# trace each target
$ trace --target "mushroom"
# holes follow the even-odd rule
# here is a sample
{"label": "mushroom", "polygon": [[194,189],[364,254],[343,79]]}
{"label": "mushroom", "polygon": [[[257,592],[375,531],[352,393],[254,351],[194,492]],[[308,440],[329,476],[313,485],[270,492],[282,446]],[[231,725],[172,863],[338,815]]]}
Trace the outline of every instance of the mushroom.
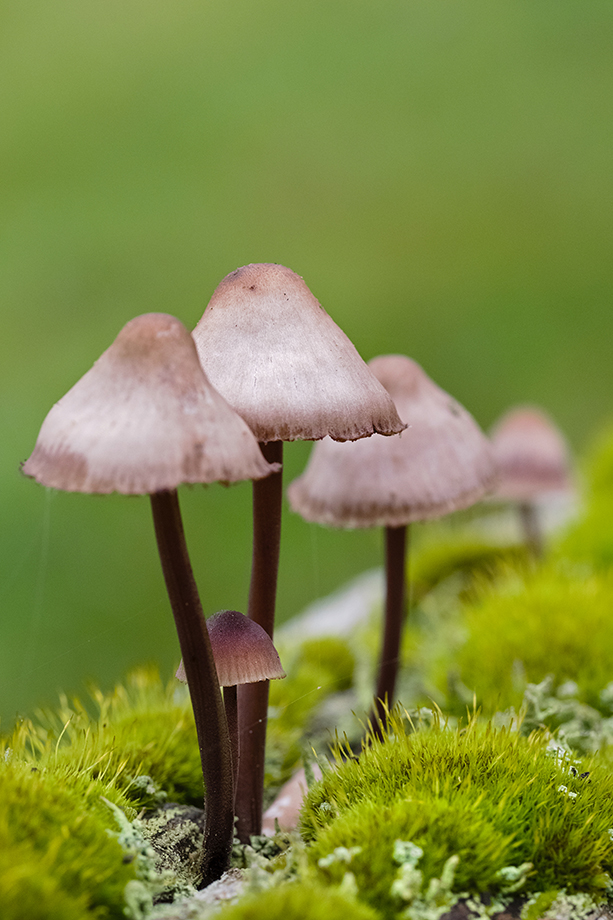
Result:
{"label": "mushroom", "polygon": [[[200,359],[209,379],[254,431],[268,460],[282,462],[282,441],[320,439],[327,435],[336,440],[351,440],[369,436],[375,432],[390,435],[404,430],[391,399],[360,357],[352,343],[319,304],[300,276],[284,266],[273,264],[251,264],[236,270],[221,280],[193,333]],[[281,522],[282,478],[279,472],[253,488],[254,539],[248,615],[273,636]],[[240,705],[241,760],[237,796],[238,833],[243,842],[261,830],[268,687],[267,682],[245,686],[239,691]]]}
{"label": "mushroom", "polygon": [[23,472],[45,486],[68,491],[98,493],[149,494],[162,567],[176,625],[193,706],[206,789],[206,819],[202,877],[205,884],[220,876],[228,866],[233,834],[233,805],[231,756],[227,725],[208,635],[184,537],[176,487],[181,483],[232,482],[248,478],[262,478],[278,468],[266,463],[248,426],[212,387],[201,368],[191,335],[177,319],[165,314],[146,314],[129,321],[94,365],[51,410],[43,422],[32,456],[22,465]]}
{"label": "mushroom", "polygon": [[387,709],[392,705],[397,674],[406,595],[405,561],[408,525],[413,522],[429,520],[472,505],[486,493],[494,481],[495,469],[490,444],[470,414],[431,380],[417,363],[402,355],[387,355],[374,358],[368,366],[391,395],[401,418],[408,424],[408,430],[396,438],[373,438],[340,445],[327,438],[315,445],[304,473],[288,487],[289,506],[307,520],[337,527],[358,528],[381,526],[385,527],[386,593],[383,641],[375,696],[378,720],[385,725]]}
{"label": "mushroom", "polygon": [[[240,757],[240,748],[238,728],[237,686],[286,677],[278,653],[271,639],[262,627],[238,611],[226,610],[215,614],[206,620],[219,683],[222,688],[232,752],[233,772],[235,791]],[[186,680],[182,661],[176,674],[179,680]]]}
{"label": "mushroom", "polygon": [[547,495],[568,493],[572,492],[569,451],[561,432],[545,412],[535,407],[524,406],[514,408],[505,413],[492,429],[491,434],[495,457],[499,470],[499,482],[491,498],[517,503],[521,523],[526,543],[536,559],[543,555],[543,535],[537,507],[537,500]]}

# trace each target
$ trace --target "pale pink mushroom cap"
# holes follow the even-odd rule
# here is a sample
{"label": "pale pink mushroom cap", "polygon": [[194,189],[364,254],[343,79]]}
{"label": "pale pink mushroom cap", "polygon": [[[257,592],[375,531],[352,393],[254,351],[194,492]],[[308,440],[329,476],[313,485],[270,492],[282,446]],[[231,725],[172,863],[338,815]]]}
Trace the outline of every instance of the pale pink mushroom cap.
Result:
{"label": "pale pink mushroom cap", "polygon": [[368,368],[351,342],[320,305],[300,276],[284,266],[273,264],[251,264],[233,271],[219,284],[193,334],[202,364],[211,381],[249,425],[260,442],[320,439],[327,435],[336,440],[353,440],[379,432],[388,436],[403,429],[391,399]]}
{"label": "pale pink mushroom cap", "polygon": [[[233,686],[273,679],[280,679],[286,676],[271,638],[261,626],[238,611],[220,611],[206,621],[220,686]],[[180,680],[185,681],[185,671],[182,661],[175,675]]]}
{"label": "pale pink mushroom cap", "polygon": [[557,427],[542,410],[532,407],[518,407],[507,412],[492,429],[491,436],[495,457],[499,470],[499,481],[493,497],[513,501],[529,501],[547,492],[567,492],[572,490],[569,453],[565,440]]}
{"label": "pale pink mushroom cap", "polygon": [[438,517],[474,504],[492,487],[495,477],[495,468],[490,444],[470,414],[427,376],[418,364],[403,355],[388,355],[373,359],[369,366],[393,398],[400,416],[410,427],[394,438],[374,437],[348,444],[338,444],[327,439],[315,445],[304,473],[288,487],[290,506],[307,520],[339,527],[397,526]]}
{"label": "pale pink mushroom cap", "polygon": [[76,492],[142,494],[172,489],[181,483],[229,482],[266,476],[278,467],[267,464],[249,427],[210,384],[202,370],[191,335],[179,321],[170,315],[145,314],[129,321],[96,363],[49,412],[43,423],[33,453],[23,466],[23,472],[45,486]]}

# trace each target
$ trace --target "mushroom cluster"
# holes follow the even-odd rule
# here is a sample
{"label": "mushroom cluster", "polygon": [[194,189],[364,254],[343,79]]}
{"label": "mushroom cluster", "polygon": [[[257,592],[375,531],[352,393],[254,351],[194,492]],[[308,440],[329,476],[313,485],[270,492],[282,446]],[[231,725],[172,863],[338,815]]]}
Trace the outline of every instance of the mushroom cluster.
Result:
{"label": "mushroom cluster", "polygon": [[[147,494],[150,498],[158,550],[183,657],[177,676],[187,682],[194,712],[206,792],[202,885],[217,879],[228,868],[236,813],[238,834],[243,842],[261,831],[269,680],[286,676],[272,642],[281,533],[283,441],[317,440],[305,473],[289,487],[290,506],[308,520],[339,527],[385,527],[387,590],[381,659],[375,697],[381,725],[394,696],[407,591],[405,582],[408,525],[470,506],[492,487],[496,472],[491,447],[468,412],[433,382],[416,363],[401,355],[378,357],[368,366],[296,272],[277,264],[251,264],[237,269],[220,282],[191,336],[179,320],[166,314],[147,314],[130,320],[95,364],[48,413],[23,472],[45,486],[73,492]],[[186,545],[176,488],[183,483],[231,482],[253,480],[253,555],[247,614],[224,610],[205,620]]]}

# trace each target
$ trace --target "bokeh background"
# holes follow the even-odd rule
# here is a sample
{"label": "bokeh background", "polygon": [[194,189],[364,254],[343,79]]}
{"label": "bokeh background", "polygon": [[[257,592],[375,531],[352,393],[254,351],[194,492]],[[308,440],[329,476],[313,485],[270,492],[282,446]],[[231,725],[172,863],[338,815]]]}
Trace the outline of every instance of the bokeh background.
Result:
{"label": "bokeh background", "polygon": [[[169,311],[193,328],[220,278],[238,266],[253,261],[280,261],[299,273],[365,358],[394,350],[412,355],[486,427],[510,404],[528,401],[544,405],[563,427],[578,453],[612,411],[613,7],[608,0],[534,0],[528,4],[493,0],[259,0],[1,0],[0,5],[0,394],[0,710],[3,728],[38,704],[53,701],[59,689],[80,693],[88,679],[107,687],[135,663],[157,661],[166,677],[179,656],[158,566],[147,499],[101,498],[48,492],[19,474],[48,408],[89,368],[127,320],[144,311]],[[245,608],[250,559],[250,487],[244,484],[225,490],[220,486],[182,490],[187,533],[207,614],[224,607]],[[379,559],[379,534],[326,531],[285,515],[278,611],[283,620]],[[286,448],[286,477],[298,475],[308,457],[308,444]]]}

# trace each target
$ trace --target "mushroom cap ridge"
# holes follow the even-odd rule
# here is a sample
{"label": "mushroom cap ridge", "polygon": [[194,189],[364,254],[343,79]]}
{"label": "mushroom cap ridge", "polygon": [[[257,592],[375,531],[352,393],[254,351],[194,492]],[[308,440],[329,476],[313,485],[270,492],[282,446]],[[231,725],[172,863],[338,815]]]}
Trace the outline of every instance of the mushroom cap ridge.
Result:
{"label": "mushroom cap ridge", "polygon": [[192,338],[183,325],[171,315],[154,313],[141,315],[128,322],[90,370],[54,405],[43,422],[33,453],[22,467],[24,474],[49,487],[77,492],[142,494],[171,489],[182,483],[230,482],[266,476],[278,467],[267,464],[249,427],[210,384],[202,370]]}
{"label": "mushroom cap ridge", "polygon": [[201,362],[212,383],[247,422],[260,441],[332,438],[336,440],[351,440],[368,436],[375,432],[388,435],[404,430],[392,401],[348,338],[320,305],[300,276],[282,265],[262,263],[244,266],[229,274],[219,284],[193,333]]}
{"label": "mushroom cap ridge", "polygon": [[315,445],[304,473],[288,487],[291,508],[307,520],[339,527],[402,526],[411,522],[431,519],[471,505],[484,496],[494,483],[496,474],[491,445],[468,411],[433,382],[416,362],[402,355],[387,355],[372,359],[370,367],[392,395],[401,418],[408,423],[408,429],[396,438],[372,438],[350,444],[337,444],[327,439]]}

